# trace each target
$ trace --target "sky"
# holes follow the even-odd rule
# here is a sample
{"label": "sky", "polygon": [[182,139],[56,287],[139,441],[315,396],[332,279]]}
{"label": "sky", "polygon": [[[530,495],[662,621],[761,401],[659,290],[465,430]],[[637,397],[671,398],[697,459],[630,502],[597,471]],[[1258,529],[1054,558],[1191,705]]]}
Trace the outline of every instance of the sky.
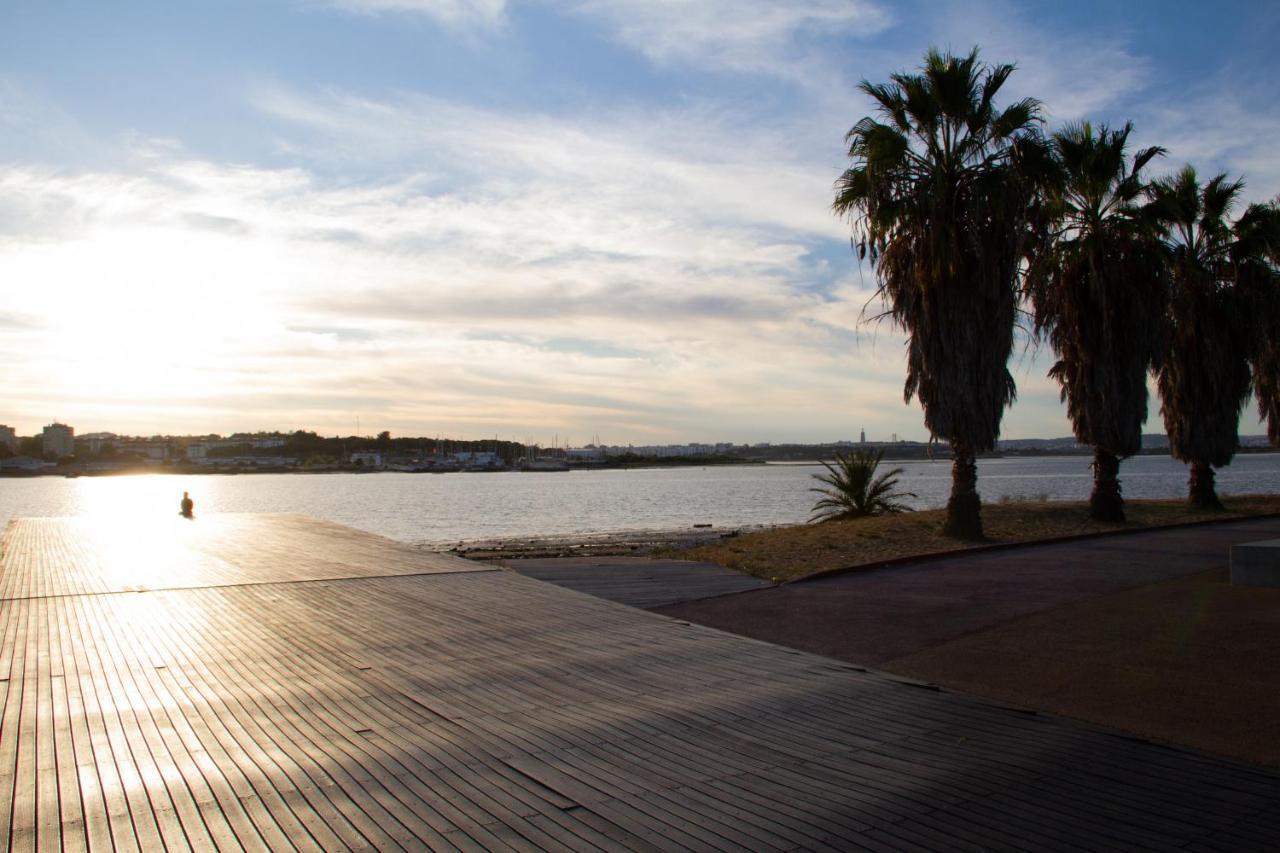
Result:
{"label": "sky", "polygon": [[[1203,173],[1244,174],[1249,201],[1280,193],[1280,102],[1275,99],[1280,8],[1257,2],[879,2],[872,0],[250,0],[211,3],[4,1],[0,59],[0,421],[28,435],[57,418],[84,431],[189,434],[267,429],[375,433],[613,444],[817,441],[927,437],[918,405],[903,403],[903,336],[875,316],[875,275],[850,253],[849,224],[830,213],[833,181],[848,164],[842,136],[871,107],[856,84],[917,67],[926,48],[980,49],[985,60],[1018,64],[1004,93],[1043,100],[1050,130],[1074,119],[1135,124],[1133,143],[1168,148],[1154,175],[1190,162]],[[1071,431],[1047,370],[1052,355],[1023,338],[1011,361],[1020,396],[1003,421],[1006,438],[1066,436]],[[1245,433],[1260,432],[1252,406],[1240,424]],[[1163,432],[1154,400],[1146,430]]]}

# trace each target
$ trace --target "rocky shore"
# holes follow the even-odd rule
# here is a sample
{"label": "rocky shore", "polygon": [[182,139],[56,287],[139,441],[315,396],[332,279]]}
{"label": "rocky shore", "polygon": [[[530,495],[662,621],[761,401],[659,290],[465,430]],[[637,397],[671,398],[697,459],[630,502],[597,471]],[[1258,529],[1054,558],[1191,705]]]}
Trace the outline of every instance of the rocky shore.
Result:
{"label": "rocky shore", "polygon": [[675,530],[632,531],[577,535],[477,540],[458,543],[447,552],[469,559],[486,560],[545,557],[594,556],[640,556],[659,550],[679,550],[709,545],[747,533],[763,531],[772,527],[758,526],[726,527],[700,526]]}

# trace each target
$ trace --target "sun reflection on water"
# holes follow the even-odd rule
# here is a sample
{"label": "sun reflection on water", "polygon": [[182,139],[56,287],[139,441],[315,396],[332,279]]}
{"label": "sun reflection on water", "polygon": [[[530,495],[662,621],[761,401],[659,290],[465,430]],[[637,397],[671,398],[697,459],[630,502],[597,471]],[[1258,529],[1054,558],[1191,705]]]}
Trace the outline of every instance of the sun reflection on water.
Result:
{"label": "sun reflection on water", "polygon": [[[102,583],[109,589],[132,590],[187,586],[197,581],[210,559],[203,546],[221,527],[215,515],[201,516],[209,507],[199,483],[168,475],[143,475],[139,476],[83,479],[77,482],[74,515],[90,549]],[[196,503],[196,518],[182,518],[178,507],[185,489]]]}
{"label": "sun reflection on water", "polygon": [[208,504],[208,495],[200,477],[182,477],[160,474],[78,478],[75,482],[75,503],[70,514],[90,519],[109,518],[117,520],[158,520],[172,516],[177,517],[183,492],[188,491],[195,502],[197,513],[213,510]]}

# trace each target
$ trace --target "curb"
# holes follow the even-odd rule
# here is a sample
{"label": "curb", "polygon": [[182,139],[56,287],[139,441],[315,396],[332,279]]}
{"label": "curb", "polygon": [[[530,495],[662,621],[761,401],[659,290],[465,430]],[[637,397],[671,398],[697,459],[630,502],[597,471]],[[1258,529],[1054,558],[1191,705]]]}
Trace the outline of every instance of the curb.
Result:
{"label": "curb", "polygon": [[776,585],[781,587],[858,572],[876,570],[908,564],[930,562],[962,555],[986,553],[1116,536],[1120,536],[1255,520],[1280,519],[1280,512],[1233,516],[1229,518],[1197,520],[1170,524],[1078,534],[1017,542],[993,543],[894,558],[882,561],[827,569],[799,578],[788,580]]}

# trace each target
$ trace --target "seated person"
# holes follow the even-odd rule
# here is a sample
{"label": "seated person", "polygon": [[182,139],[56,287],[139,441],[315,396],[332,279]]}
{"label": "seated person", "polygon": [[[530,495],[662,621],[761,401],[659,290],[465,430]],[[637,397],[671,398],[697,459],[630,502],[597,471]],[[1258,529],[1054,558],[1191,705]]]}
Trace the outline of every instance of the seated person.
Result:
{"label": "seated person", "polygon": [[194,502],[189,496],[188,492],[184,492],[183,498],[181,502],[180,509],[181,515],[187,518],[193,517]]}

